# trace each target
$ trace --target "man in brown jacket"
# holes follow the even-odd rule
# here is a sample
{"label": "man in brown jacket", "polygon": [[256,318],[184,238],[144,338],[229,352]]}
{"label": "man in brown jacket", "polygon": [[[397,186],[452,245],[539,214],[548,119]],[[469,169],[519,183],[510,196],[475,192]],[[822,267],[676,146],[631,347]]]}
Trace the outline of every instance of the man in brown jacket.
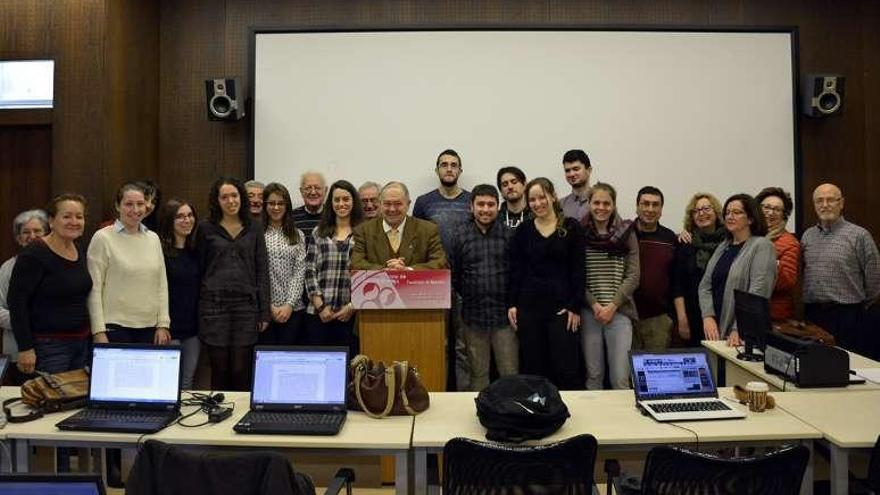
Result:
{"label": "man in brown jacket", "polygon": [[447,258],[442,246],[438,227],[432,223],[407,215],[410,204],[409,191],[402,182],[390,182],[381,189],[380,198],[381,217],[360,224],[354,231],[355,242],[351,255],[351,268],[372,270],[435,269],[447,268]]}

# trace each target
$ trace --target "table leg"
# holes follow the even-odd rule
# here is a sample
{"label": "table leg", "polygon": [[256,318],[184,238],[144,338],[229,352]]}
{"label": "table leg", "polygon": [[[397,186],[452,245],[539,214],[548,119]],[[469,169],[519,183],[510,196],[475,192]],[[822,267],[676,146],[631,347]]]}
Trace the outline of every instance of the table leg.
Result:
{"label": "table leg", "polygon": [[396,495],[410,495],[410,450],[400,452],[395,455],[395,483]]}
{"label": "table leg", "polygon": [[813,495],[814,471],[814,466],[813,468],[814,460],[813,441],[809,440],[805,440],[800,443],[808,448],[810,454],[802,482],[800,493],[802,495]]}
{"label": "table leg", "polygon": [[414,451],[414,493],[417,495],[425,495],[427,492],[427,449],[417,448]]}
{"label": "table leg", "polygon": [[828,443],[830,454],[830,491],[831,495],[848,495],[848,478],[849,474],[848,461],[848,449],[839,447],[830,442]]}
{"label": "table leg", "polygon": [[14,441],[14,448],[15,466],[14,471],[18,473],[25,473],[29,472],[29,458],[30,450],[29,443],[25,440],[18,439]]}

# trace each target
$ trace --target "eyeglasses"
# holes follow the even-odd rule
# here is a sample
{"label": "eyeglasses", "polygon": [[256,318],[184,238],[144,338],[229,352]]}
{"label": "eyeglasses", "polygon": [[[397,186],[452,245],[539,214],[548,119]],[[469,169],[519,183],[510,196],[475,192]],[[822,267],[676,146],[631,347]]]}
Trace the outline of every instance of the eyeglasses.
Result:
{"label": "eyeglasses", "polygon": [[183,220],[193,218],[196,216],[192,213],[180,213],[175,215],[175,220]]}
{"label": "eyeglasses", "polygon": [[317,186],[311,185],[313,186],[304,186],[300,188],[301,193],[302,192],[321,192],[323,188],[322,186]]}
{"label": "eyeglasses", "polygon": [[784,208],[782,207],[770,205],[761,205],[762,210],[767,213],[776,213],[778,214],[783,212]]}
{"label": "eyeglasses", "polygon": [[691,210],[692,214],[707,214],[714,211],[714,209],[710,206],[704,206],[699,208],[695,208]]}
{"label": "eyeglasses", "polygon": [[744,210],[732,209],[730,210],[725,211],[725,216],[740,216],[745,214],[746,213]]}
{"label": "eyeglasses", "polygon": [[268,207],[273,208],[281,208],[286,206],[286,202],[282,201],[270,201],[266,203]]}
{"label": "eyeglasses", "polygon": [[818,198],[814,199],[814,204],[819,205],[833,205],[839,203],[842,198],[838,197],[836,198]]}

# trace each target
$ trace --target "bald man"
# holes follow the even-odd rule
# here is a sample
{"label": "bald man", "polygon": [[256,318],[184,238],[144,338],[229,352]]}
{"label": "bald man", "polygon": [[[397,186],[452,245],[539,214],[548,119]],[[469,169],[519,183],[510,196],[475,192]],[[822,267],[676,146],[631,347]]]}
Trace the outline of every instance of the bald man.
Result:
{"label": "bald man", "polygon": [[867,230],[844,219],[842,214],[845,202],[842,192],[836,185],[827,183],[819,186],[813,192],[813,202],[819,222],[805,232],[801,240],[803,265],[803,297],[807,319],[823,327],[834,335],[840,347],[865,355],[873,355],[874,346],[866,311],[880,296],[880,256],[876,245],[871,235]]}
{"label": "bald man", "polygon": [[441,243],[439,229],[434,223],[416,218],[408,215],[410,200],[408,189],[402,182],[390,182],[383,187],[379,196],[381,217],[362,223],[354,229],[354,244],[351,254],[351,268],[356,270],[360,269],[375,270],[433,269],[447,268],[447,258]]}

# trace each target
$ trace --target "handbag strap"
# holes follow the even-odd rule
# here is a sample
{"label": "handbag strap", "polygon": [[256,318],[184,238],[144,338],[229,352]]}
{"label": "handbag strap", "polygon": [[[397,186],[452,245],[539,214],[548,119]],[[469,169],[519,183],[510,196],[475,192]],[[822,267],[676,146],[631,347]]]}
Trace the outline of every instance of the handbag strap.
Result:
{"label": "handbag strap", "polygon": [[373,418],[381,418],[388,415],[393,407],[395,386],[395,379],[393,367],[385,367],[385,380],[387,387],[387,399],[385,409],[380,413],[375,413],[369,410],[362,397],[361,388],[361,381],[366,371],[366,364],[362,361],[358,361],[355,373],[354,385],[356,397],[359,405],[364,412],[369,416]]}
{"label": "handbag strap", "polygon": [[16,398],[5,399],[2,404],[3,412],[4,412],[9,423],[23,423],[32,421],[44,417],[44,412],[42,408],[32,409],[29,414],[21,416],[13,416],[10,406],[18,402],[21,402],[21,397]]}
{"label": "handbag strap", "polygon": [[[399,387],[399,391],[401,398],[401,402],[404,409],[408,414],[414,416],[418,414],[410,405],[408,396],[405,388],[406,378],[410,368],[407,361],[402,361],[397,363],[401,366],[402,370],[401,376],[402,376]],[[417,373],[414,367],[412,372]]]}

